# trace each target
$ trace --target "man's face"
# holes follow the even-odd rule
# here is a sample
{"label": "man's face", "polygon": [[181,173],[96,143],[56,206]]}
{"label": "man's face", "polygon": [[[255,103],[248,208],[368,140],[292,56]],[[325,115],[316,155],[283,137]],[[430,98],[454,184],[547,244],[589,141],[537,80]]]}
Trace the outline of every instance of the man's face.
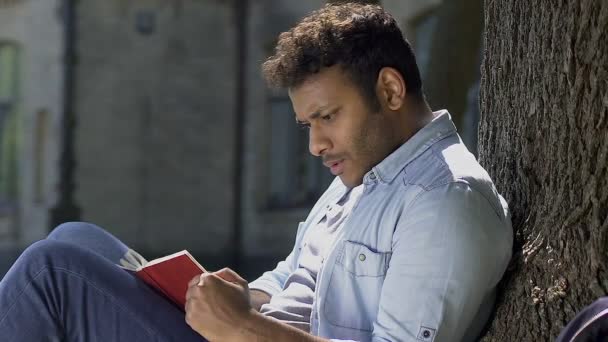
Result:
{"label": "man's face", "polygon": [[308,78],[303,84],[288,91],[292,102],[298,123],[309,127],[309,147],[311,154],[322,158],[324,165],[330,168],[332,174],[339,176],[344,184],[351,188],[361,184],[364,175],[374,166],[384,159],[394,148],[394,138],[392,134],[390,120],[381,111],[373,112],[360,91],[339,66],[334,66],[324,69]]}

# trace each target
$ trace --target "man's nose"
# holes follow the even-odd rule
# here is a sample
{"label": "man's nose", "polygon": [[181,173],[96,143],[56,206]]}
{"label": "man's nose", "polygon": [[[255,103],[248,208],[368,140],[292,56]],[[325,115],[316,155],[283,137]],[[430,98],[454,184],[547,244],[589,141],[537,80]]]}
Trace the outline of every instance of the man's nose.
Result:
{"label": "man's nose", "polygon": [[331,143],[327,136],[323,135],[321,131],[311,126],[309,130],[309,149],[311,154],[318,157],[322,155],[325,151],[331,147]]}

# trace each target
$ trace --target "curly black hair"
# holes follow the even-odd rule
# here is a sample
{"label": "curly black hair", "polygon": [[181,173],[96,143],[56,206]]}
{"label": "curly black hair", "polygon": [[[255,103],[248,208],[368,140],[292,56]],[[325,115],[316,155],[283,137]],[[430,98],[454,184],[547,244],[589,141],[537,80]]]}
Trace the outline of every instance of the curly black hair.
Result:
{"label": "curly black hair", "polygon": [[412,48],[404,37],[394,18],[379,6],[354,3],[329,4],[303,18],[295,27],[279,35],[274,55],[268,58],[262,66],[264,75],[270,87],[283,88],[294,88],[301,84],[309,76],[319,72],[322,68],[337,65],[341,66],[359,88],[370,105],[377,109],[379,104],[375,88],[380,70],[384,67],[392,67],[401,73],[405,81],[408,95],[423,99],[421,78]]}

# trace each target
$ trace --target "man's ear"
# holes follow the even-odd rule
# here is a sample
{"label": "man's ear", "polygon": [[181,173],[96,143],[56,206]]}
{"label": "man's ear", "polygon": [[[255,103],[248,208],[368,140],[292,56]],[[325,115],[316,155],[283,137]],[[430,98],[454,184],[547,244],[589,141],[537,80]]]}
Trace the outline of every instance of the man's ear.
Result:
{"label": "man's ear", "polygon": [[382,106],[394,111],[399,110],[404,105],[406,93],[407,91],[405,82],[400,72],[393,68],[389,67],[385,67],[380,70],[378,77],[377,84],[378,97]]}

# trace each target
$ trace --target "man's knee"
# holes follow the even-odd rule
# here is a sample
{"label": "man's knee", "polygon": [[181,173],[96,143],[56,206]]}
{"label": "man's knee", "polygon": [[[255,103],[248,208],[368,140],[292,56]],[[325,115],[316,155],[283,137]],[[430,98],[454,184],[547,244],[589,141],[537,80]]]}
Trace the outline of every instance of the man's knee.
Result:
{"label": "man's knee", "polygon": [[51,262],[56,261],[60,258],[79,258],[77,254],[78,250],[68,244],[58,241],[45,239],[36,242],[26,248],[20,257],[17,262],[21,261],[28,263],[44,261]]}
{"label": "man's knee", "polygon": [[48,239],[60,241],[69,241],[84,236],[94,234],[99,234],[102,230],[101,228],[93,224],[85,222],[66,222],[58,226],[48,235]]}

